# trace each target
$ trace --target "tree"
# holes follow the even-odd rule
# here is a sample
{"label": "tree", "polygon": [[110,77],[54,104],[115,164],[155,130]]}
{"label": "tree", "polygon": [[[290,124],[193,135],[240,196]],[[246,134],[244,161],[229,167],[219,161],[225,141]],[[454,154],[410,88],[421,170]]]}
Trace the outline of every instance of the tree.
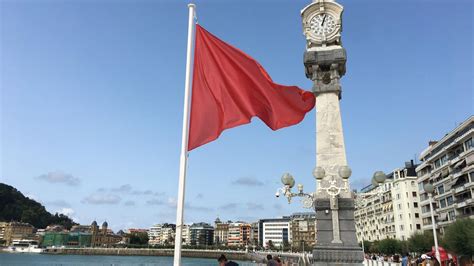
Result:
{"label": "tree", "polygon": [[147,245],[149,240],[148,235],[146,232],[135,232],[128,235],[128,236],[130,240],[130,244],[133,245]]}
{"label": "tree", "polygon": [[56,224],[62,225],[68,229],[70,229],[72,225],[76,224],[68,217],[62,214],[53,215],[46,210],[44,206],[34,200],[24,196],[22,193],[13,187],[2,183],[0,183],[0,206],[0,221],[4,221],[8,222],[13,221],[19,221],[31,224],[32,225],[37,228],[46,228],[47,225]]}
{"label": "tree", "polygon": [[385,240],[381,240],[378,244],[378,248],[380,252],[387,255],[400,254],[402,251],[402,247],[400,241],[399,241],[395,239],[383,239]]}
{"label": "tree", "polygon": [[377,240],[373,242],[372,242],[368,250],[372,253],[378,253],[380,252],[379,247],[379,243],[381,242]]}
{"label": "tree", "polygon": [[459,256],[468,257],[471,261],[474,254],[474,220],[468,218],[466,219],[459,219],[445,228],[445,235],[443,241],[447,249],[453,251]]}
{"label": "tree", "polygon": [[[373,246],[373,242],[372,242],[365,240],[363,242],[364,250],[365,252],[369,252],[370,251],[372,246]],[[362,247],[362,242],[359,242],[359,246]]]}
{"label": "tree", "polygon": [[426,231],[422,233],[416,233],[409,238],[408,241],[408,247],[411,252],[414,252],[419,254],[424,253],[431,251],[432,246],[434,246],[433,235],[430,231]]}
{"label": "tree", "polygon": [[271,250],[274,249],[274,245],[272,240],[269,240],[267,243],[266,247],[268,247],[266,248]]}

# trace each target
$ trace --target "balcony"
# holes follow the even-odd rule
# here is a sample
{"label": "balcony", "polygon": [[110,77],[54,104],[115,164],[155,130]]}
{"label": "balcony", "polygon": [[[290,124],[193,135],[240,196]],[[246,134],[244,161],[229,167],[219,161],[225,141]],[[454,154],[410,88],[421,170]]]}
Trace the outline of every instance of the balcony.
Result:
{"label": "balcony", "polygon": [[462,135],[458,137],[453,141],[456,142],[457,142],[457,143],[461,141],[464,141],[464,138],[471,134],[474,134],[474,128],[472,128],[466,132]]}
{"label": "balcony", "polygon": [[470,198],[468,199],[466,199],[458,200],[455,206],[457,207],[455,208],[462,208],[472,204],[473,202],[474,204],[474,199]]}

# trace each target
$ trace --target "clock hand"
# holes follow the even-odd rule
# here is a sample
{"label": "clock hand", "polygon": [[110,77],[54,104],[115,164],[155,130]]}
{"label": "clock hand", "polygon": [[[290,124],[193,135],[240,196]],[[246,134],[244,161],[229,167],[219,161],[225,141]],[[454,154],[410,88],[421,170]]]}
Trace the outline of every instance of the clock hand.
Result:
{"label": "clock hand", "polygon": [[322,27],[324,23],[327,15],[325,14],[321,24]]}

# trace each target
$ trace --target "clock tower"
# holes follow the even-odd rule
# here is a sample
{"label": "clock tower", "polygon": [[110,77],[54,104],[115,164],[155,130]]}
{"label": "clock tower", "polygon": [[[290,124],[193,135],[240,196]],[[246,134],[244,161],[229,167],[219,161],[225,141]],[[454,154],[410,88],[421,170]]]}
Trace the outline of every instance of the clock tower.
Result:
{"label": "clock tower", "polygon": [[341,115],[339,103],[342,97],[340,78],[346,73],[346,53],[341,41],[343,7],[333,0],[314,0],[301,11],[303,26],[303,32],[306,38],[306,50],[304,55],[305,76],[313,81],[312,90],[316,98],[316,167],[313,174],[317,180],[316,191],[313,196],[316,213],[316,244],[313,253],[314,265],[332,266],[337,265],[362,265],[363,259],[363,253],[357,242],[354,218],[354,201],[347,181],[351,172],[347,164]]}

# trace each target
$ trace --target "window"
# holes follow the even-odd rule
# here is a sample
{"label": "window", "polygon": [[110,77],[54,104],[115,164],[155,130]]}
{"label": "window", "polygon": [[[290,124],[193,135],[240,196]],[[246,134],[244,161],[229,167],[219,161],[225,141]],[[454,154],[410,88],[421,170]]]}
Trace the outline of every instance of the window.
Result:
{"label": "window", "polygon": [[420,191],[424,191],[423,187],[423,183],[418,183],[418,190]]}
{"label": "window", "polygon": [[415,181],[411,181],[411,186],[415,186]]}
{"label": "window", "polygon": [[409,203],[407,203],[407,208],[410,208]]}
{"label": "window", "polygon": [[450,196],[446,198],[448,206],[452,205],[454,203],[453,198],[453,196]]}
{"label": "window", "polygon": [[470,172],[472,173],[469,173],[471,181],[472,182],[474,182],[474,172]]}
{"label": "window", "polygon": [[409,195],[407,191],[406,194],[407,199]]}
{"label": "window", "polygon": [[430,208],[429,205],[425,205],[427,206],[423,206],[422,209],[422,213],[425,213],[430,212]]}
{"label": "window", "polygon": [[420,224],[416,224],[416,228],[417,230],[421,230],[421,225]]}
{"label": "window", "polygon": [[401,210],[401,204],[398,204],[398,210]]}
{"label": "window", "polygon": [[446,199],[442,199],[441,201],[440,199],[440,204],[441,208],[445,208],[447,206],[446,201]]}
{"label": "window", "polygon": [[417,208],[418,207],[418,203],[416,202],[414,202],[414,207]]}
{"label": "window", "polygon": [[411,220],[411,213],[408,214],[408,215]]}
{"label": "window", "polygon": [[465,141],[464,146],[465,144],[465,150],[468,150],[474,147],[474,143],[472,138],[468,139],[470,140]]}
{"label": "window", "polygon": [[453,210],[448,212],[448,216],[450,221],[455,220],[455,211]]}
{"label": "window", "polygon": [[439,185],[437,189],[438,191],[439,196],[440,195],[444,193],[444,187],[445,186],[441,185],[440,186]]}
{"label": "window", "polygon": [[411,223],[410,225],[410,230],[412,231],[413,230],[412,225]]}
{"label": "window", "polygon": [[397,193],[397,200],[400,199],[400,195],[401,194]]}
{"label": "window", "polygon": [[400,225],[400,230],[403,231],[404,230],[404,226],[402,225]]}
{"label": "window", "polygon": [[402,214],[399,214],[399,218],[401,221],[403,217]]}
{"label": "window", "polygon": [[435,161],[435,168],[438,168],[446,164],[448,160],[448,155],[446,154],[444,155]]}
{"label": "window", "polygon": [[412,193],[413,198],[414,197],[418,196],[417,195],[417,194],[414,190]]}
{"label": "window", "polygon": [[415,213],[415,218],[419,218],[419,213]]}

